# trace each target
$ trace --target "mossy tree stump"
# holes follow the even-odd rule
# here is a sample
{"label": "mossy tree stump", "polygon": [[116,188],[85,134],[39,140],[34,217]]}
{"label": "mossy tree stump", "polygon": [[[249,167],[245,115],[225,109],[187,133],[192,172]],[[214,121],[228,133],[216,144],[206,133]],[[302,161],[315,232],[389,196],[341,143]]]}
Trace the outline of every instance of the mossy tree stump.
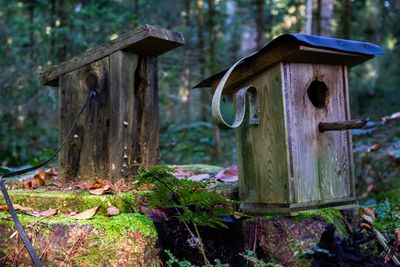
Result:
{"label": "mossy tree stump", "polygon": [[182,45],[184,42],[181,34],[147,25],[144,25],[111,41],[51,68],[40,75],[41,81],[44,85],[58,86],[60,91],[60,110],[59,141],[62,142],[90,91],[95,90],[96,96],[92,98],[73,131],[73,140],[69,142],[61,152],[59,157],[61,172],[61,177],[65,180],[82,180],[98,177],[112,179],[119,177],[126,177],[134,173],[138,164],[149,165],[157,164],[159,160],[159,140],[157,66],[157,56]]}

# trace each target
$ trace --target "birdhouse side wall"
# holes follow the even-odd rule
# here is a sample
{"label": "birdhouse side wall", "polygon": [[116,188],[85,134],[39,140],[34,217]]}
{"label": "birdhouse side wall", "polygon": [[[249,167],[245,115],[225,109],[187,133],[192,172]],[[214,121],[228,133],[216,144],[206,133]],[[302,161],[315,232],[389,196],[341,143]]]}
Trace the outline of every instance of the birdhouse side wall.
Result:
{"label": "birdhouse side wall", "polygon": [[246,202],[246,205],[251,206],[253,202],[256,205],[251,209],[257,209],[257,203],[267,203],[278,206],[289,203],[290,184],[288,179],[289,175],[287,146],[286,143],[286,134],[284,116],[284,108],[282,90],[281,64],[277,64],[269,69],[243,83],[239,88],[249,85],[254,85],[257,91],[257,100],[259,107],[260,120],[258,125],[249,125],[248,108],[246,111],[246,118],[242,125],[236,129],[236,136],[238,156],[239,182],[240,199]]}
{"label": "birdhouse side wall", "polygon": [[156,57],[148,56],[139,56],[133,53],[125,51],[117,51],[109,56],[93,63],[61,76],[59,81],[60,93],[60,142],[62,142],[77,113],[83,104],[91,86],[95,84],[96,94],[83,113],[72,133],[74,137],[60,153],[61,176],[65,180],[85,180],[97,177],[108,179],[117,179],[121,177],[127,177],[135,173],[139,165],[153,165],[158,163],[159,157],[157,62]]}
{"label": "birdhouse side wall", "polygon": [[[286,114],[286,120],[288,132],[290,169],[292,184],[292,203],[308,205],[312,203],[328,203],[347,200],[354,198],[354,187],[351,152],[351,137],[349,131],[338,131],[320,132],[317,125],[321,122],[328,122],[350,120],[348,99],[347,68],[341,65],[308,64],[296,63],[283,63],[283,70]],[[319,107],[315,106],[312,102],[308,92],[313,81],[323,82],[329,91],[327,97]]]}

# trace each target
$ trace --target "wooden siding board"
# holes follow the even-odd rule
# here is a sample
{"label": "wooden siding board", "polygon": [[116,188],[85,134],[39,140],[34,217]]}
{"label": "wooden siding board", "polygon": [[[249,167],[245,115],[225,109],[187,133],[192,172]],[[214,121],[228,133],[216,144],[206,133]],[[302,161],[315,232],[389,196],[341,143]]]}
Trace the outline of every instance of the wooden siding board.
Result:
{"label": "wooden siding board", "polygon": [[256,126],[248,124],[248,113],[246,113],[246,118],[242,125],[236,131],[238,154],[240,193],[243,199],[251,202],[270,203],[289,203],[289,189],[286,142],[285,131],[283,99],[281,85],[282,85],[280,65],[276,65],[261,75],[259,75],[245,82],[238,88],[253,84],[257,90],[257,99],[260,109],[260,124]]}

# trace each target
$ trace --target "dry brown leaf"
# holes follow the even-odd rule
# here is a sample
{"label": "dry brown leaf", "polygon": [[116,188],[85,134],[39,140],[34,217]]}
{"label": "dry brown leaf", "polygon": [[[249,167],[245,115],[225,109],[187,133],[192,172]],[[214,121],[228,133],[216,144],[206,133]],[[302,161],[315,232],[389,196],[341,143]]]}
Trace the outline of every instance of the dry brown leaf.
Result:
{"label": "dry brown leaf", "polygon": [[[27,207],[17,204],[13,204],[14,210],[17,211],[30,211],[33,209],[28,207]],[[8,211],[8,209],[7,205],[1,205],[0,208],[0,210],[4,211]]]}
{"label": "dry brown leaf", "polygon": [[361,215],[366,215],[373,219],[375,219],[375,214],[373,209],[367,207],[363,207],[359,209],[361,210],[359,211]]}
{"label": "dry brown leaf", "polygon": [[45,185],[45,181],[43,177],[43,175],[37,174],[39,175],[35,175],[33,178],[32,183],[36,186],[41,186]]}
{"label": "dry brown leaf", "polygon": [[373,145],[368,148],[367,151],[368,153],[377,151],[378,150],[382,147],[382,145],[377,143]]}
{"label": "dry brown leaf", "polygon": [[88,190],[89,193],[95,195],[101,195],[105,193],[111,193],[113,191],[109,184],[106,184],[105,186],[101,188],[93,189]]}
{"label": "dry brown leaf", "polygon": [[34,211],[30,211],[26,212],[26,214],[37,217],[49,217],[54,215],[58,213],[58,210],[56,209],[51,209],[44,211],[40,212]]}
{"label": "dry brown leaf", "polygon": [[106,215],[108,216],[112,216],[119,215],[120,213],[119,209],[114,206],[111,206],[107,208],[107,212]]}
{"label": "dry brown leaf", "polygon": [[105,186],[104,182],[100,179],[97,179],[91,186],[91,187],[87,189],[97,189],[101,188]]}
{"label": "dry brown leaf", "polygon": [[32,181],[30,180],[26,181],[24,181],[20,184],[22,184],[22,188],[25,189],[32,189],[33,187]]}
{"label": "dry brown leaf", "polygon": [[84,219],[89,219],[96,215],[97,212],[100,207],[101,206],[97,206],[97,207],[92,208],[77,214],[71,217],[79,220]]}

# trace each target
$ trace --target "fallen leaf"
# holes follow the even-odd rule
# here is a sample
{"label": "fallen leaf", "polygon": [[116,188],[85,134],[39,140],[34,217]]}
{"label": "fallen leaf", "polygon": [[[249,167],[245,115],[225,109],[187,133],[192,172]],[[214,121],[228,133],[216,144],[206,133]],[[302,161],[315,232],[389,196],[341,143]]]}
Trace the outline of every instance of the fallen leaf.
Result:
{"label": "fallen leaf", "polygon": [[377,151],[378,150],[383,146],[380,144],[375,144],[371,146],[367,149],[367,151],[368,153]]}
{"label": "fallen leaf", "polygon": [[107,208],[107,212],[106,215],[108,216],[112,216],[119,215],[120,213],[119,209],[114,206],[111,206]]}
{"label": "fallen leaf", "polygon": [[40,175],[40,173],[36,175],[33,178],[32,183],[36,186],[41,186],[45,185],[45,181],[43,177],[46,177],[42,175]]}
{"label": "fallen leaf", "polygon": [[97,189],[101,188],[105,186],[104,182],[100,179],[97,179],[91,186],[91,187],[87,189]]}
{"label": "fallen leaf", "polygon": [[30,180],[26,181],[24,181],[20,184],[22,184],[22,188],[25,189],[32,189],[33,187],[32,181]]}
{"label": "fallen leaf", "polygon": [[365,230],[363,229],[371,231],[372,229],[371,225],[367,223],[360,223],[359,229],[360,227],[361,230]]}
{"label": "fallen leaf", "polygon": [[97,212],[100,207],[101,206],[97,206],[97,207],[92,208],[77,214],[71,217],[79,220],[84,219],[89,219],[96,215]]}
{"label": "fallen leaf", "polygon": [[233,165],[226,168],[226,169],[218,173],[215,177],[218,180],[224,182],[234,182],[238,181],[238,169],[236,165]]}
{"label": "fallen leaf", "polygon": [[[13,204],[14,210],[17,211],[29,211],[33,209],[28,207],[27,207],[17,204]],[[8,209],[7,205],[0,205],[0,210],[4,211],[8,211]]]}
{"label": "fallen leaf", "polygon": [[49,217],[54,215],[58,213],[58,210],[56,209],[51,209],[44,211],[40,212],[34,211],[27,211],[26,214],[37,217]]}
{"label": "fallen leaf", "polygon": [[182,178],[193,176],[193,172],[191,171],[186,170],[179,167],[175,167],[174,170],[173,174],[174,176],[175,177],[179,179],[184,179]]}
{"label": "fallen leaf", "polygon": [[88,190],[89,193],[95,195],[101,195],[105,193],[111,193],[113,191],[110,186],[111,185],[106,184],[105,186],[101,188],[93,189]]}
{"label": "fallen leaf", "polygon": [[375,219],[375,214],[373,209],[366,207],[361,207],[359,211],[361,215],[366,215],[373,219]]}
{"label": "fallen leaf", "polygon": [[189,177],[188,178],[193,181],[201,181],[210,179],[212,177],[208,174],[199,174],[197,175],[193,175]]}

